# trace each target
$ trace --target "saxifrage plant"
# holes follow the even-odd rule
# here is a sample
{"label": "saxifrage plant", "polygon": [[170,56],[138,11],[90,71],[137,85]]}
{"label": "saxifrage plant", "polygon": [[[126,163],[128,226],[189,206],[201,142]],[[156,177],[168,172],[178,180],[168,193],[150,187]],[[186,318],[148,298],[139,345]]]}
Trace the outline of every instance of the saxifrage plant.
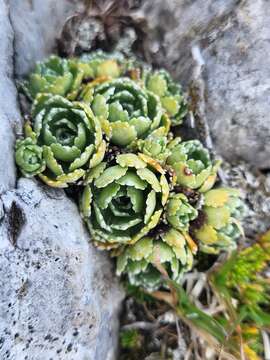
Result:
{"label": "saxifrage plant", "polygon": [[152,71],[150,67],[118,54],[108,54],[98,51],[75,58],[65,59],[55,56],[37,64],[35,70],[23,84],[23,88],[32,104],[31,116],[25,125],[25,137],[17,141],[16,148],[16,162],[23,175],[28,177],[37,176],[48,185],[54,187],[77,187],[76,195],[79,199],[81,214],[87,225],[93,242],[100,248],[110,250],[112,256],[117,256],[117,274],[126,274],[131,283],[151,290],[166,286],[163,279],[164,274],[179,282],[183,273],[192,269],[197,252],[217,253],[232,250],[241,234],[241,227],[238,219],[243,210],[238,192],[232,189],[214,189],[220,161],[214,160],[207,149],[196,139],[183,141],[178,137],[174,137],[173,128],[181,124],[188,112],[188,102],[179,85],[174,82],[169,74],[163,70]]}

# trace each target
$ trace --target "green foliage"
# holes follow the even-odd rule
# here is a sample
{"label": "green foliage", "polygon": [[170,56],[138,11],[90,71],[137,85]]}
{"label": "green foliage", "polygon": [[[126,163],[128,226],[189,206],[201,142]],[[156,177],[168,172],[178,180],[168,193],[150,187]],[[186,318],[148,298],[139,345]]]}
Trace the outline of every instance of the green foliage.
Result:
{"label": "green foliage", "polygon": [[219,352],[222,348],[222,354],[229,359],[239,359],[243,353],[250,360],[260,360],[264,350],[261,334],[261,330],[270,326],[269,306],[270,302],[270,284],[265,273],[270,260],[270,231],[261,238],[259,242],[241,251],[236,251],[220,266],[211,272],[210,277],[214,292],[219,298],[224,305],[223,313],[212,316],[209,315],[197,307],[188,296],[183,288],[175,282],[169,281],[170,285],[173,289],[174,296],[169,296],[165,293],[159,292],[153,295],[159,300],[163,299],[171,304],[176,310],[181,319],[183,320]]}
{"label": "green foliage", "polygon": [[167,146],[168,142],[167,136],[167,132],[165,127],[160,127],[152,132],[152,133],[143,140],[142,139],[138,140],[137,145],[139,150],[147,156],[151,157],[162,163],[164,163],[170,154],[170,151]]}
{"label": "green foliage", "polygon": [[207,253],[217,254],[222,250],[230,251],[236,248],[236,241],[243,232],[239,221],[244,211],[243,201],[240,198],[240,194],[237,190],[229,188],[220,188],[218,189],[212,189],[204,194],[204,205],[201,211],[205,220],[200,223],[194,230],[195,238],[199,240],[200,250]]}
{"label": "green foliage", "polygon": [[177,183],[180,185],[186,186],[193,189],[198,189],[202,192],[209,190],[215,183],[217,171],[220,165],[220,162],[216,162],[212,163],[208,150],[197,140],[192,140],[181,142],[179,138],[175,138],[168,146],[172,154],[167,158],[167,164],[173,167],[177,177]]}
{"label": "green foliage", "polygon": [[[86,104],[80,103],[73,103],[58,95],[38,94],[34,102],[32,110],[33,118],[33,130],[31,124],[27,123],[25,129],[26,135],[28,139],[17,143],[16,161],[22,172],[30,176],[33,175],[33,171],[22,162],[22,144],[28,143],[27,147],[24,146],[23,159],[27,159],[33,163],[41,162],[41,166],[36,171],[44,182],[53,187],[67,187],[69,183],[74,183],[79,179],[85,175],[86,170],[99,164],[103,159],[105,152],[106,143],[102,139],[102,133],[100,124],[93,114],[91,110]],[[29,156],[29,137],[35,142],[35,146],[31,146],[32,153],[39,150],[39,157]]]}
{"label": "green foliage", "polygon": [[190,205],[186,196],[183,193],[175,194],[172,193],[169,198],[166,208],[166,217],[171,226],[176,229],[182,231],[188,231],[190,221],[194,220],[198,215],[198,211],[194,207]]}
{"label": "green foliage", "polygon": [[[237,300],[237,312],[241,314],[244,320],[257,325],[269,327],[270,325],[269,305],[270,297],[270,284],[264,273],[270,260],[270,253],[263,248],[260,243],[255,243],[255,244],[239,252],[234,252],[230,258],[220,267],[219,271],[212,276],[212,281],[219,294],[223,297],[226,302],[231,303],[232,298]],[[264,307],[269,307],[267,312]]]}
{"label": "green foliage", "polygon": [[128,61],[124,58],[122,54],[118,53],[106,53],[100,50],[87,54],[83,54],[79,59],[73,59],[79,66],[83,68],[85,73],[87,77],[94,79],[100,77],[105,77],[116,78],[125,72],[128,66]]}
{"label": "green foliage", "polygon": [[89,171],[86,178],[87,184],[83,192],[81,200],[81,211],[88,225],[90,231],[93,237],[100,247],[109,247],[111,248],[136,242],[144,236],[158,224],[161,215],[163,207],[166,204],[169,193],[169,187],[165,176],[150,166],[143,160],[139,156],[132,153],[119,154],[115,158],[115,165],[109,166],[105,162],[101,163],[99,167]]}
{"label": "green foliage", "polygon": [[[157,240],[147,237],[140,240],[134,245],[127,247],[122,254],[117,257],[117,274],[120,275],[124,272],[127,272],[130,284],[137,286],[141,286],[151,291],[159,288],[164,282],[162,275],[162,272],[169,275],[172,279],[178,281],[183,272],[191,269],[193,260],[192,254],[183,236],[175,230],[170,230],[169,232],[161,236],[161,238]],[[175,240],[177,236],[178,234],[177,244]],[[171,242],[175,241],[175,244]]]}
{"label": "green foliage", "polygon": [[[195,233],[200,245],[199,250],[217,253],[222,250],[230,250],[239,234],[239,227],[235,220],[241,211],[237,196],[231,195],[224,206],[216,207],[206,201],[212,194],[208,191],[214,186],[220,162],[212,161],[209,152],[198,140],[182,141],[171,133],[172,126],[181,124],[187,112],[187,104],[180,86],[174,82],[168,73],[163,70],[154,70],[134,59],[127,59],[122,55],[99,51],[68,59],[53,56],[42,62],[37,63],[35,70],[24,83],[24,89],[32,103],[31,120],[25,124],[25,138],[17,141],[15,160],[24,176],[37,176],[49,186],[65,188],[79,184],[80,212],[88,227],[93,242],[100,248],[110,250],[112,255],[118,257],[118,274],[126,274],[131,283],[150,289],[165,286],[162,275],[166,274],[179,282],[183,273],[191,269],[198,247],[192,237]],[[199,215],[203,211],[208,221],[201,223]],[[205,204],[201,210],[202,198],[201,193],[205,194]]]}
{"label": "green foliage", "polygon": [[211,336],[218,341],[219,344],[225,344],[226,340],[228,337],[228,333],[225,328],[220,325],[218,321],[216,321],[213,317],[208,315],[197,307],[193,303],[182,287],[175,283],[172,283],[176,291],[177,296],[177,300],[176,309],[181,317],[183,317],[186,321],[197,329],[202,331]]}
{"label": "green foliage", "polygon": [[[23,84],[23,89],[32,103],[31,120],[25,123],[25,137],[16,141],[15,160],[22,174],[27,177],[37,176],[48,185],[54,187],[67,187],[71,185],[83,185],[83,189],[79,188],[81,214],[89,229],[93,241],[98,247],[110,250],[112,255],[117,257],[117,274],[129,279],[128,292],[135,295],[142,302],[151,300],[140,289],[153,290],[172,287],[177,299],[175,306],[180,317],[197,330],[216,347],[223,346],[225,352],[237,359],[244,352],[252,360],[262,353],[261,329],[270,327],[269,303],[270,299],[270,285],[265,273],[270,257],[270,231],[262,236],[257,243],[241,251],[234,251],[227,261],[210,274],[213,288],[225,307],[224,314],[211,317],[195,306],[179,284],[183,273],[191,270],[196,252],[218,254],[222,251],[230,252],[237,248],[237,241],[243,232],[239,221],[246,210],[238,190],[226,188],[214,188],[220,163],[212,160],[208,150],[197,140],[183,141],[170,132],[173,126],[181,124],[188,110],[187,104],[180,86],[175,83],[165,70],[156,71],[120,54],[108,54],[98,51],[77,58],[65,59],[55,56],[37,64],[35,70]],[[121,347],[128,349],[136,348],[140,341],[138,332],[132,330],[121,333]]]}
{"label": "green foliage", "polygon": [[261,331],[259,327],[250,326],[246,324],[243,323],[241,326],[241,334],[245,345],[245,349],[246,355],[251,355],[249,356],[251,360],[256,359],[258,359],[258,356],[263,354],[264,352],[264,347],[262,341]]}
{"label": "green foliage", "polygon": [[[217,294],[226,306],[227,312],[227,316],[218,319],[229,329],[233,322],[238,322],[240,327],[239,331],[244,341],[244,349],[251,359],[256,359],[263,353],[263,347],[261,335],[261,329],[270,327],[270,284],[265,271],[269,265],[270,257],[270,237],[268,232],[260,238],[259,242],[238,252],[236,250],[227,261],[217,269],[218,270],[211,274],[211,281]],[[238,335],[233,333],[232,337]]]}
{"label": "green foliage", "polygon": [[120,343],[122,348],[127,349],[135,349],[139,347],[141,342],[141,337],[139,333],[136,329],[131,329],[133,330],[125,330],[120,332]]}
{"label": "green foliage", "polygon": [[96,116],[99,117],[104,125],[104,130],[107,134],[113,144],[121,146],[127,146],[138,139],[146,136],[162,124],[162,110],[161,105],[157,97],[141,87],[134,81],[125,77],[120,77],[118,79],[107,81],[95,87],[93,91],[93,99],[91,105]]}
{"label": "green foliage", "polygon": [[130,284],[131,283],[127,280],[129,279],[123,279],[123,283],[126,294],[131,297],[135,299],[139,304],[145,304],[143,303],[149,304],[153,304],[155,301],[151,295],[146,292],[145,291],[143,288]]}
{"label": "green foliage", "polygon": [[153,72],[149,72],[146,77],[146,85],[147,89],[157,95],[160,99],[161,103],[163,107],[170,117],[172,121],[172,125],[179,125],[182,123],[183,119],[187,112],[187,104],[185,99],[180,85],[175,83],[172,79],[168,72],[164,70],[160,70]]}
{"label": "green foliage", "polygon": [[75,88],[81,82],[83,75],[82,70],[78,68],[74,68],[68,60],[60,58],[56,56],[52,56],[43,62],[37,62],[34,72],[30,74],[28,81],[24,82],[23,87],[24,91],[30,98],[34,99],[38,93],[48,93],[60,95],[65,96]]}
{"label": "green foliage", "polygon": [[[234,360],[242,358],[244,353],[246,359],[253,360],[262,360],[264,353],[264,345],[262,340],[261,331],[270,327],[269,307],[270,283],[266,273],[270,260],[270,230],[258,238],[258,242],[249,247],[235,252],[218,267],[214,267],[210,274],[210,285],[214,293],[223,305],[223,309],[212,316],[203,311],[195,305],[182,286],[173,280],[166,279],[172,293],[161,291],[151,293],[156,300],[162,300],[168,303],[174,308],[181,319],[194,330],[224,358]],[[207,199],[207,204],[218,205],[225,201],[209,195]]]}
{"label": "green foliage", "polygon": [[69,59],[63,59],[54,55],[42,62],[37,62],[35,69],[30,75],[27,81],[23,82],[23,90],[28,96],[30,98],[34,100],[38,93],[48,93],[56,95],[66,96],[70,99],[75,99],[78,93],[84,79],[93,78],[101,76],[111,78],[118,77],[125,69],[123,57],[119,55],[112,56],[100,51],[98,51],[89,55],[85,55],[80,58]]}
{"label": "green foliage", "polygon": [[27,177],[31,177],[40,173],[43,172],[46,166],[45,161],[43,156],[43,152],[42,147],[37,145],[34,139],[28,137],[23,140],[17,140],[16,145],[16,152],[15,156],[16,162],[20,169],[23,175]]}

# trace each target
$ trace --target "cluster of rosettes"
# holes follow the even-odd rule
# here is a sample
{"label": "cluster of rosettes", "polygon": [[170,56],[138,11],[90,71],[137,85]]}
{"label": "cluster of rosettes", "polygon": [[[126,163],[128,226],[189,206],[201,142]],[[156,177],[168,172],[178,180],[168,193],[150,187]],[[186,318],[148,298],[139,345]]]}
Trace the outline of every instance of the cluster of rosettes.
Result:
{"label": "cluster of rosettes", "polygon": [[23,85],[24,92],[32,102],[31,119],[25,123],[25,138],[16,142],[16,162],[24,176],[31,177],[36,175],[49,186],[60,188],[77,185],[80,192],[80,211],[89,229],[92,241],[100,248],[110,250],[117,259],[117,274],[127,274],[130,282],[154,290],[163,284],[162,275],[166,274],[177,281],[183,273],[191,269],[197,251],[218,254],[221,250],[228,251],[235,247],[235,241],[241,234],[240,218],[243,206],[237,190],[224,188],[212,189],[215,183],[220,162],[212,160],[208,151],[198,140],[181,141],[179,137],[173,138],[172,127],[181,124],[187,112],[187,104],[181,89],[165,70],[153,71],[132,60],[128,60],[119,55],[98,52],[78,58],[65,60],[52,55],[46,62],[38,63],[35,70]]}

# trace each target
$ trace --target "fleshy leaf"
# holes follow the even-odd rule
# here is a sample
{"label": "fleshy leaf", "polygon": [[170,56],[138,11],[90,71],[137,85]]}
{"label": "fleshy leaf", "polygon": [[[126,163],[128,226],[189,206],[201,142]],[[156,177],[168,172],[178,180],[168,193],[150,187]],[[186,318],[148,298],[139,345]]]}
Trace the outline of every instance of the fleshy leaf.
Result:
{"label": "fleshy leaf", "polygon": [[114,166],[109,168],[107,168],[100,176],[100,177],[95,180],[95,186],[98,188],[103,188],[115,181],[121,178],[126,174],[127,170],[127,168],[122,168],[121,166],[117,165]]}
{"label": "fleshy leaf", "polygon": [[127,153],[129,154],[121,154],[117,156],[116,161],[120,166],[125,167],[133,167],[137,169],[141,169],[146,167],[148,165],[136,155],[131,153]]}
{"label": "fleshy leaf", "polygon": [[99,195],[98,200],[98,204],[101,209],[106,209],[111,201],[115,196],[120,188],[120,187],[121,186],[116,183],[112,183],[105,187],[104,187]]}
{"label": "fleshy leaf", "polygon": [[148,195],[146,202],[146,208],[144,220],[145,224],[147,224],[151,217],[156,207],[156,194],[154,190],[152,190]]}
{"label": "fleshy leaf", "polygon": [[136,170],[139,177],[143,180],[144,180],[150,184],[151,186],[155,191],[156,192],[161,192],[161,187],[159,182],[155,174],[148,169],[147,168]]}
{"label": "fleshy leaf", "polygon": [[86,187],[85,185],[80,201],[80,209],[83,216],[83,217],[87,218],[90,216],[91,212],[91,208],[92,194],[91,189],[89,185],[87,185]]}
{"label": "fleshy leaf", "polygon": [[[138,176],[134,173],[132,172],[127,172],[126,174],[117,180],[117,183],[121,185],[131,186],[137,189],[143,190],[146,189],[147,185],[147,182],[144,181]],[[124,168],[122,168],[126,170],[128,169]]]}

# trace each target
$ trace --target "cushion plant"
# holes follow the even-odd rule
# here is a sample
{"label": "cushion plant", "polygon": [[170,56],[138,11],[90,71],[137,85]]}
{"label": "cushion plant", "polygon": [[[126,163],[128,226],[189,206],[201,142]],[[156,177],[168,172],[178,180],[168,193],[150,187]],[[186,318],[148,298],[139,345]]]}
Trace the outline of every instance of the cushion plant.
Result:
{"label": "cushion plant", "polygon": [[110,250],[112,256],[117,256],[117,275],[126,274],[131,283],[152,290],[164,286],[163,276],[167,276],[179,282],[183,273],[192,269],[197,252],[217,253],[233,249],[242,231],[238,220],[244,209],[236,189],[214,189],[220,162],[212,159],[208,150],[196,139],[183,141],[172,133],[172,126],[181,124],[187,113],[187,103],[180,87],[165,70],[152,70],[134,59],[126,59],[123,55],[109,54],[99,51],[66,60],[53,56],[43,62],[38,63],[34,71],[24,83],[24,88],[32,102],[31,118],[25,123],[25,136],[16,143],[16,163],[24,176],[37,176],[49,186],[62,187],[77,186],[80,210],[91,235],[91,240],[100,248]]}

